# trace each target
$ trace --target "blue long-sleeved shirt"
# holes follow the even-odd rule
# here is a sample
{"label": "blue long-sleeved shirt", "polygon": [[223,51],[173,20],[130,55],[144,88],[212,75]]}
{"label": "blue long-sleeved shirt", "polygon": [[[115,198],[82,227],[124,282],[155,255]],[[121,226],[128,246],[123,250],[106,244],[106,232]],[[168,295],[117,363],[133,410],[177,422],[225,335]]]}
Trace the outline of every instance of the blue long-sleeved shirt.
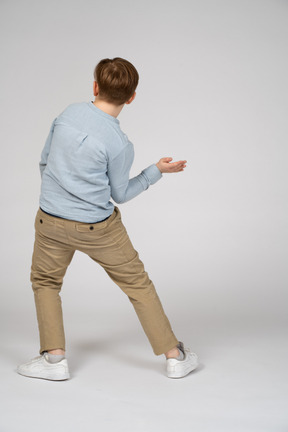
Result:
{"label": "blue long-sleeved shirt", "polygon": [[129,179],[129,174],[134,158],[134,150],[133,145],[121,130],[119,120],[96,107],[92,101],[71,104],[58,116],[53,121],[41,155],[40,170],[42,178],[40,200],[40,206],[44,211],[60,217],[81,222],[92,223],[102,220],[111,215],[114,209],[114,204],[110,201],[111,197],[117,203],[124,203],[138,195],[161,178],[162,174],[155,164],[151,165],[134,178]]}

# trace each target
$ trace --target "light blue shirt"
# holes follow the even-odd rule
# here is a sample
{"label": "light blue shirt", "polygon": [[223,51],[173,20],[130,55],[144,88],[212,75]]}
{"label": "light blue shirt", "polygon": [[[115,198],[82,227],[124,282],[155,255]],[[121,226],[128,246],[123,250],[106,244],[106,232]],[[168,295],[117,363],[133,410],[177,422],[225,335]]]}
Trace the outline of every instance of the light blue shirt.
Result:
{"label": "light blue shirt", "polygon": [[160,179],[163,175],[155,164],[151,165],[134,178],[129,179],[129,174],[134,158],[134,150],[133,145],[121,130],[119,120],[96,107],[92,101],[71,104],[59,115],[54,120],[41,155],[40,170],[42,178],[40,200],[40,207],[45,211],[56,216],[81,222],[94,223],[102,220],[111,215],[114,209],[114,204],[110,201],[111,197],[117,204],[126,202],[134,198]]}

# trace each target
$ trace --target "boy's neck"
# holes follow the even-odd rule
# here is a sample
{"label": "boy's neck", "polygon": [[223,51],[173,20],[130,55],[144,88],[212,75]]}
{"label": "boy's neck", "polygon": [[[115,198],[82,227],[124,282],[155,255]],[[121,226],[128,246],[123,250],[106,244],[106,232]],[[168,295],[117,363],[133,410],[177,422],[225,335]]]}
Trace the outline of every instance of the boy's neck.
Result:
{"label": "boy's neck", "polygon": [[124,106],[124,104],[119,106],[112,104],[100,99],[97,97],[95,97],[95,101],[93,103],[95,106],[104,112],[116,118],[117,118]]}

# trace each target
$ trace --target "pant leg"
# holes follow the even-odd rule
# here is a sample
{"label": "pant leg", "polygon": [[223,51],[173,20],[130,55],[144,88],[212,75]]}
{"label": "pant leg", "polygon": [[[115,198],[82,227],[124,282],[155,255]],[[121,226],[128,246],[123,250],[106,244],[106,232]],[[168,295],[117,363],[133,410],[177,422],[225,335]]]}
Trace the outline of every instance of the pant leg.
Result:
{"label": "pant leg", "polygon": [[40,342],[40,354],[44,351],[55,349],[61,349],[65,350],[65,338],[63,321],[62,304],[60,294],[64,276],[75,252],[68,243],[64,223],[61,219],[49,216],[39,210],[36,216],[35,223],[35,239],[31,270],[31,279],[35,302],[39,330]]}
{"label": "pant leg", "polygon": [[131,242],[121,219],[121,215],[119,210],[116,206],[114,212],[107,222],[100,223],[95,228],[91,230],[83,225],[78,225],[78,229],[86,232],[83,237],[85,243],[80,249],[102,266],[110,277],[123,291],[128,297],[134,308],[142,326],[155,354],[159,355],[164,353],[176,346],[179,342],[173,332],[169,321],[165,313],[155,288],[146,271],[142,262],[139,258],[138,252],[134,248]]}

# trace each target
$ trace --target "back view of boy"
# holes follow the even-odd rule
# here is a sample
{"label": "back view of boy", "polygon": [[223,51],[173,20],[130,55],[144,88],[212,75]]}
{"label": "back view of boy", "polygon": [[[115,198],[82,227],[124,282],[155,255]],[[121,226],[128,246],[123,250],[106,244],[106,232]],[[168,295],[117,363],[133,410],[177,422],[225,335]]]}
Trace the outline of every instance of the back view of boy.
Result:
{"label": "back view of boy", "polygon": [[42,179],[39,209],[35,221],[35,239],[31,271],[31,279],[35,302],[40,338],[40,355],[27,363],[18,366],[17,371],[21,375],[52,380],[64,380],[70,377],[65,351],[65,340],[60,292],[64,276],[76,250],[82,251],[103,267],[112,280],[119,286],[128,297],[135,310],[155,355],[165,354],[167,376],[173,378],[183,377],[197,367],[197,356],[176,339],[154,286],[128,236],[121,219],[120,209],[110,201],[111,196],[115,203],[124,203],[138,195],[159,180],[163,174],[184,171],[186,161],[171,162],[172,158],[165,158],[143,170],[138,176],[128,179],[134,156],[133,145],[121,130],[117,117],[125,104],[129,104],[135,99],[139,76],[136,68],[129,62],[121,58],[102,59],[95,68],[93,87],[95,101],[71,104],[54,120],[41,155],[40,170]]}

